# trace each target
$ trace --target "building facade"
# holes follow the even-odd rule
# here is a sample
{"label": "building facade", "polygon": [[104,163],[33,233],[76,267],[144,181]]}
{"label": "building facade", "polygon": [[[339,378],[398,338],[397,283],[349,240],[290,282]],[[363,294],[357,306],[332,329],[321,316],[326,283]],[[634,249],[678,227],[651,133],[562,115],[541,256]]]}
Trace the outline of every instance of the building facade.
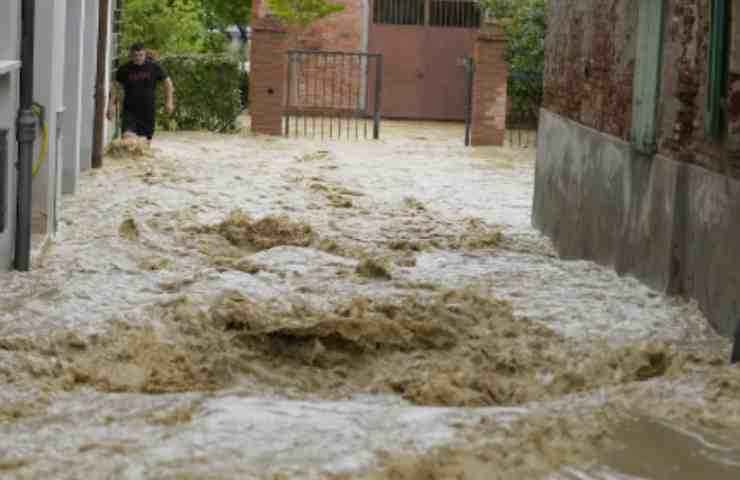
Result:
{"label": "building facade", "polygon": [[[35,0],[34,82],[33,89],[34,110],[39,125],[34,155],[32,197],[34,242],[38,246],[57,232],[63,193],[73,194],[77,189],[80,171],[90,168],[93,144],[94,104],[99,12],[99,0]],[[21,61],[21,5],[24,0],[4,0],[0,5],[0,219],[0,270],[12,268],[14,256],[17,207],[17,168],[18,148],[15,129],[18,114]],[[108,59],[112,49],[113,37],[108,40]],[[109,13],[108,23],[112,24],[113,14]]]}
{"label": "building facade", "polygon": [[564,257],[590,259],[613,267],[621,274],[632,274],[658,289],[696,299],[712,324],[723,333],[732,333],[740,319],[740,103],[740,0],[550,0],[546,45],[545,94],[540,124],[533,217],[533,224],[550,237]]}
{"label": "building facade", "polygon": [[[500,144],[503,140],[507,98],[508,67],[504,59],[506,42],[500,30],[494,24],[485,24],[480,7],[474,0],[336,0],[345,8],[302,29],[281,25],[272,18],[264,0],[253,0],[252,21],[250,96],[253,126],[260,133],[277,134],[280,130],[278,108],[286,101],[279,95],[288,96],[300,85],[286,89],[280,83],[285,67],[276,63],[276,50],[295,49],[330,52],[362,52],[382,55],[382,97],[381,116],[385,118],[428,120],[463,120],[467,112],[465,58],[475,58],[478,67],[472,91],[473,144]],[[338,91],[356,91],[357,85],[342,85],[342,78],[321,79],[318,83],[334,85],[339,82]],[[285,30],[283,40],[275,38],[281,28]],[[327,70],[320,75],[332,77],[331,71]],[[374,79],[374,71],[368,77]]]}
{"label": "building facade", "polygon": [[462,62],[463,58],[472,56],[482,17],[478,4],[472,0],[338,0],[344,7],[343,11],[316,22],[298,36],[298,47],[307,49],[369,52],[382,54],[384,59],[383,82],[385,86],[383,117],[398,118],[444,120],[463,120],[465,113],[465,73]]}

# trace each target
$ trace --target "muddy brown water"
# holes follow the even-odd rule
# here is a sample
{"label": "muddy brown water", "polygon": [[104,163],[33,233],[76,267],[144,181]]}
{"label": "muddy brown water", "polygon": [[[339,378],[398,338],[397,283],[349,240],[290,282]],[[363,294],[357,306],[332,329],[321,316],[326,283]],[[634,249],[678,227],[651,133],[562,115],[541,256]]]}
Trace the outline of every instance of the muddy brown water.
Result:
{"label": "muddy brown water", "polygon": [[508,148],[464,149],[460,125],[386,123],[382,142],[322,144],[311,140],[186,133],[160,135],[151,152],[118,148],[103,170],[84,174],[79,195],[64,199],[62,231],[29,273],[0,273],[0,477],[14,478],[498,479],[543,478],[594,479],[739,478],[740,369],[726,366],[730,342],[714,334],[694,303],[656,293],[637,281],[588,262],[560,260],[530,224],[534,151]]}
{"label": "muddy brown water", "polygon": [[635,477],[659,480],[683,480],[705,478],[721,480],[731,480],[740,478],[740,436],[735,432],[726,439],[700,431],[684,431],[663,423],[654,421],[648,418],[638,418],[619,425],[614,434],[623,446],[603,454],[603,462],[617,471]]}

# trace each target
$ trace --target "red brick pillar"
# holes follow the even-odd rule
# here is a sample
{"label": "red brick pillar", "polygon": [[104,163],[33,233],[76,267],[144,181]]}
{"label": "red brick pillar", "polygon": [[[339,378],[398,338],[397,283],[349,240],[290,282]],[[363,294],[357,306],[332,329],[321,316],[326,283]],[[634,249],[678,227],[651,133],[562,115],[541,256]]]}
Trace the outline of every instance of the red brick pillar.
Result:
{"label": "red brick pillar", "polygon": [[504,142],[506,122],[507,100],[507,84],[509,72],[509,67],[505,60],[505,52],[507,45],[505,36],[500,28],[494,25],[487,24],[479,33],[475,43],[474,52],[475,71],[473,85],[471,137],[472,146],[493,145],[501,146]]}
{"label": "red brick pillar", "polygon": [[268,16],[260,19],[253,23],[252,30],[250,61],[250,103],[251,129],[254,133],[272,135],[281,135],[283,131],[283,111],[287,61],[286,53],[287,41],[286,31],[277,20]]}

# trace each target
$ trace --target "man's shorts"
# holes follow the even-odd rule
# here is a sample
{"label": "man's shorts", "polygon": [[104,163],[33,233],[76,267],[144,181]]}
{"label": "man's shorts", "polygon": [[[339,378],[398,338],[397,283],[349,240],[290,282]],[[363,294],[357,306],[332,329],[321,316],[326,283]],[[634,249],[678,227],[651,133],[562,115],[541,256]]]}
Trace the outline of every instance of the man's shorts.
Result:
{"label": "man's shorts", "polygon": [[121,128],[123,133],[132,132],[138,136],[145,137],[149,140],[152,139],[155,131],[154,122],[149,120],[143,121],[130,112],[124,110],[122,114],[122,123]]}

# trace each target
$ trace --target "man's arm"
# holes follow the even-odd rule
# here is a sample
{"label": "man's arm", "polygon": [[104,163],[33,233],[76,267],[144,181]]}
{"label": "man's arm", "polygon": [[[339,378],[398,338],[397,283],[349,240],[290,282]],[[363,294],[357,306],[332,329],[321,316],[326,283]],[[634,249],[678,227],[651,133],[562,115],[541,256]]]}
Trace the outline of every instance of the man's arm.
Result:
{"label": "man's arm", "polygon": [[172,79],[168,77],[163,80],[164,85],[165,101],[165,108],[168,114],[173,113],[174,109],[174,86],[171,80]]}
{"label": "man's arm", "polygon": [[121,86],[117,81],[112,81],[109,97],[109,102],[106,114],[107,120],[112,121],[114,117],[114,113],[116,110],[120,96]]}

